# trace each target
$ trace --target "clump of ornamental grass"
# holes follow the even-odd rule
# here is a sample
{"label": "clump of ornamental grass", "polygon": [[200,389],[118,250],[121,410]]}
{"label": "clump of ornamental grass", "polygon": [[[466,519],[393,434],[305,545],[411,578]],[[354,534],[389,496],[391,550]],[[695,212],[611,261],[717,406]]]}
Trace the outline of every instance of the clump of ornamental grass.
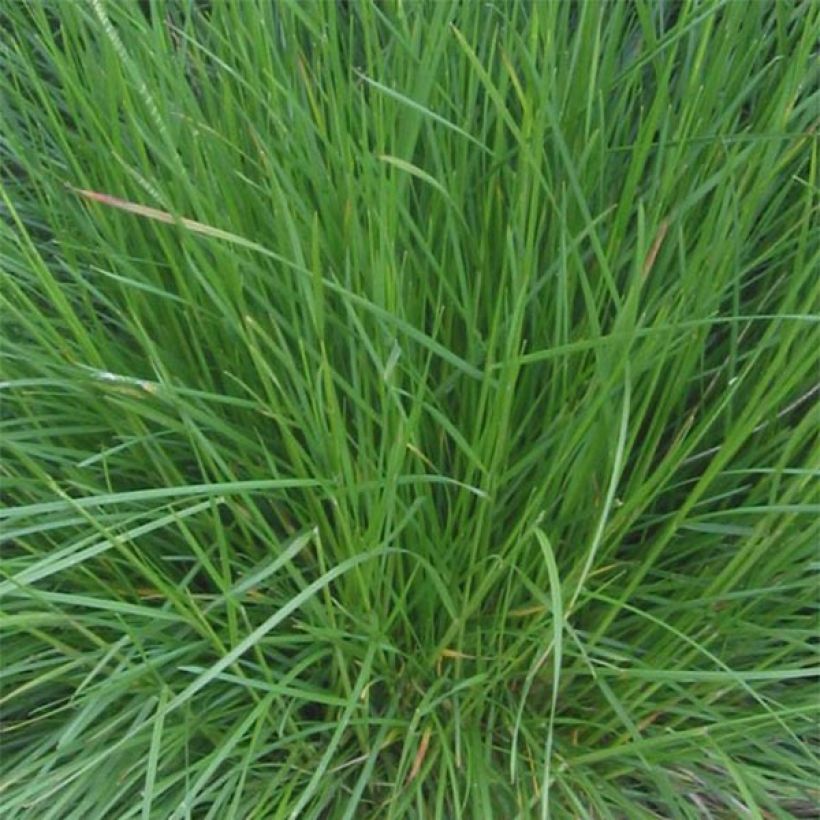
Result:
{"label": "clump of ornamental grass", "polygon": [[811,2],[227,2],[90,3],[7,3],[2,12],[2,224],[2,562],[0,566],[0,795],[4,818],[263,818],[808,817],[817,804],[817,520],[818,6]]}

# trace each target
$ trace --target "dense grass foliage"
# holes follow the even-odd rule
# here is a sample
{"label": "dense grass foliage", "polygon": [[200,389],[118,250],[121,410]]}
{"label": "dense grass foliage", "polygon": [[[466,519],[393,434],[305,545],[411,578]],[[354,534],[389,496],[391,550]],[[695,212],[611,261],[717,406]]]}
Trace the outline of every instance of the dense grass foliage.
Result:
{"label": "dense grass foliage", "polygon": [[820,8],[815,2],[250,2],[91,2],[5,3],[2,12],[2,464],[0,800],[3,818],[263,818],[808,817],[817,802],[817,516],[818,96],[816,53]]}

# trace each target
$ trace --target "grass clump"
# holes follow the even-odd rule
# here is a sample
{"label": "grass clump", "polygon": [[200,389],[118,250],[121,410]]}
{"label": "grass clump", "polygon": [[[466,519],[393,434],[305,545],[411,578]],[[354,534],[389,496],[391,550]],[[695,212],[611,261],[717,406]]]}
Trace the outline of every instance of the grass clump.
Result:
{"label": "grass clump", "polygon": [[791,817],[810,814],[817,801],[817,355],[817,7],[813,2],[579,3],[92,2],[7,4],[2,11],[2,519],[0,800],[11,818]]}

